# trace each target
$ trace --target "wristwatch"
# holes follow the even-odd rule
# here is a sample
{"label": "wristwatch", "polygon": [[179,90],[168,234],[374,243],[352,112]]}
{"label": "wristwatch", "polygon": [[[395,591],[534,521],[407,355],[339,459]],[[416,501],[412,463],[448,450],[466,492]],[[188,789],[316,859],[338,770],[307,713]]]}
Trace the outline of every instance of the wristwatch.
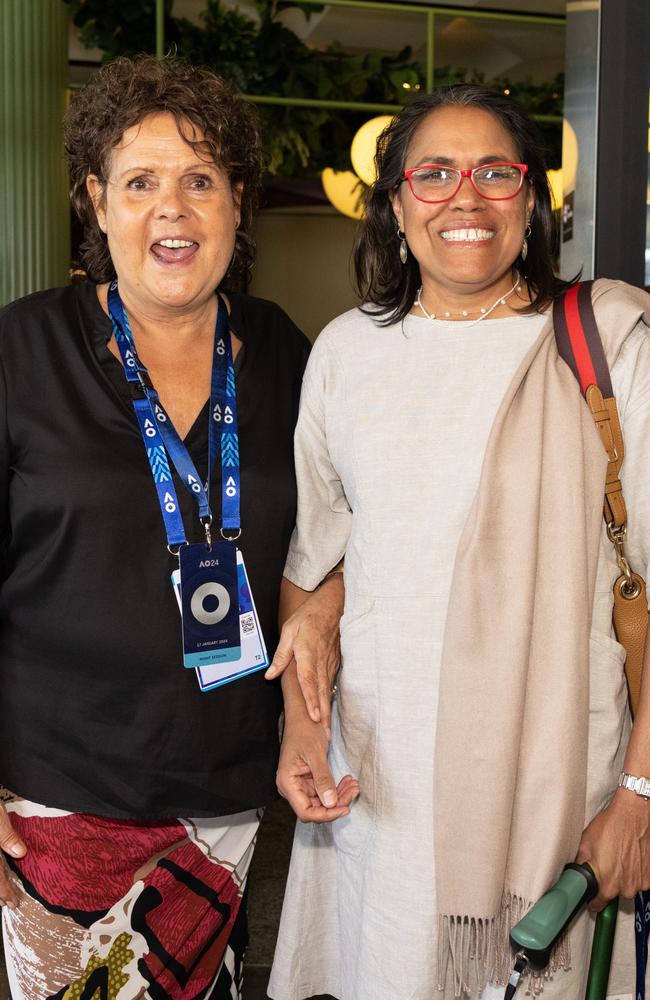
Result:
{"label": "wristwatch", "polygon": [[618,783],[618,787],[624,788],[631,791],[647,800],[650,800],[650,778],[633,776],[622,771]]}

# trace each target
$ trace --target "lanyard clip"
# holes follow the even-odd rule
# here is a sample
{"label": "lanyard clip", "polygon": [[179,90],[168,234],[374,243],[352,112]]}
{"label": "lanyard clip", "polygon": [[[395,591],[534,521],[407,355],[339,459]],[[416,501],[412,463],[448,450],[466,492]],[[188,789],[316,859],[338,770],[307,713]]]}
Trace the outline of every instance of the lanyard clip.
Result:
{"label": "lanyard clip", "polygon": [[146,393],[144,384],[139,380],[137,381],[132,381],[128,382],[132,400],[140,400],[146,398]]}
{"label": "lanyard clip", "polygon": [[128,382],[131,392],[132,399],[138,399],[147,398],[148,394],[153,391],[153,385],[147,372],[138,371],[137,372],[137,381],[130,381]]}
{"label": "lanyard clip", "polygon": [[202,523],[205,531],[206,539],[206,543],[208,547],[211,547],[212,541],[211,530],[212,520],[212,515],[208,515],[207,517],[202,519]]}

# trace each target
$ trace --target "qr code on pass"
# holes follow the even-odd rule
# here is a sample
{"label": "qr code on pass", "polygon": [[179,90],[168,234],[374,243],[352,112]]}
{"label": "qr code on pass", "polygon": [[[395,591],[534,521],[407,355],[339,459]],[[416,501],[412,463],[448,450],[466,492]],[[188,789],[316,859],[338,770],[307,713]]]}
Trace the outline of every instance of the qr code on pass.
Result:
{"label": "qr code on pass", "polygon": [[242,616],[241,615],[240,622],[241,635],[246,636],[255,632],[255,622],[253,613],[252,612]]}

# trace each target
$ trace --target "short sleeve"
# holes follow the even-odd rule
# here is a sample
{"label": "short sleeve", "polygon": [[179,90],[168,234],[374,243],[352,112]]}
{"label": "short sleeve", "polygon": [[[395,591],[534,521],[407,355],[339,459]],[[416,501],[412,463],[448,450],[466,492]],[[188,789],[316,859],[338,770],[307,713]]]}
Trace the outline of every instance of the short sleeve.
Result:
{"label": "short sleeve", "polygon": [[298,496],[296,525],[290,545],[284,575],[298,587],[311,592],[344,556],[351,528],[352,513],[338,472],[332,460],[328,443],[327,424],[328,407],[332,407],[334,394],[342,387],[343,373],[339,359],[322,334],[313,349],[304,375],[294,447]]}
{"label": "short sleeve", "polygon": [[612,371],[612,380],[622,425],[625,453],[621,476],[628,514],[627,555],[632,568],[643,575],[647,581],[650,576],[650,329],[640,322],[628,339]]}

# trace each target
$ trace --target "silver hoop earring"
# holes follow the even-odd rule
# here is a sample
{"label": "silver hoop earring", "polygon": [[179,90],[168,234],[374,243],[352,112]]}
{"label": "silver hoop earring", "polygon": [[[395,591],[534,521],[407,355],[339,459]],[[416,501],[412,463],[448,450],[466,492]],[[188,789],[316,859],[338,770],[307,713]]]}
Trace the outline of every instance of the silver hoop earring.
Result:
{"label": "silver hoop earring", "polygon": [[532,229],[531,230],[530,220],[528,220],[525,228],[524,237],[521,250],[521,257],[524,262],[527,258],[528,252],[528,237],[531,235]]}
{"label": "silver hoop earring", "polygon": [[397,230],[397,236],[399,241],[399,255],[402,265],[406,264],[408,257],[408,246],[406,240],[405,233],[403,232],[398,223]]}

